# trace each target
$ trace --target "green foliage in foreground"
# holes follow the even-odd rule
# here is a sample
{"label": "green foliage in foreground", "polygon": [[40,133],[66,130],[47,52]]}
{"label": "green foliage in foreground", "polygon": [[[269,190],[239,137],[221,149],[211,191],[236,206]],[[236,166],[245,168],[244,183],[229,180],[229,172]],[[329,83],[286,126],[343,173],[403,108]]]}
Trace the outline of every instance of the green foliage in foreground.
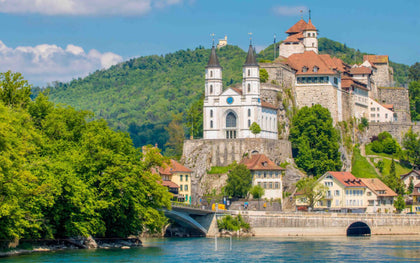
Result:
{"label": "green foliage in foreground", "polygon": [[241,215],[237,215],[236,217],[232,217],[231,215],[228,215],[223,217],[219,220],[217,220],[217,222],[219,230],[237,231],[240,230],[248,230],[250,229],[250,225],[244,221],[244,220]]}
{"label": "green foliage in foreground", "polygon": [[290,140],[292,144],[293,153],[297,166],[302,169],[310,175],[319,176],[328,171],[337,171],[341,170],[342,163],[340,159],[339,148],[339,141],[340,137],[337,131],[332,124],[332,119],[329,110],[318,104],[310,108],[306,106],[300,109],[294,116],[292,120],[292,127],[290,131]]}
{"label": "green foliage in foreground", "polygon": [[416,80],[418,81],[412,81],[409,85],[409,90],[410,106],[410,110],[412,121],[420,121],[420,80]]}
{"label": "green foliage in foreground", "polygon": [[351,172],[355,177],[362,178],[374,178],[378,177],[378,175],[375,170],[366,159],[366,158],[361,155],[359,147],[355,147],[353,151],[352,165],[352,169]]}
{"label": "green foliage in foreground", "polygon": [[318,182],[316,178],[312,177],[305,177],[298,181],[296,184],[297,189],[299,193],[299,198],[302,198],[307,203],[308,207],[313,209],[316,203],[324,198],[328,189],[328,187]]}
{"label": "green foliage in foreground", "polygon": [[[170,206],[170,197],[166,189],[158,183],[159,177],[150,173],[151,166],[161,164],[163,160],[156,152],[150,151],[142,162],[142,155],[133,145],[127,133],[112,131],[104,120],[86,121],[92,117],[89,112],[76,110],[70,107],[56,106],[41,93],[34,102],[18,93],[12,93],[17,95],[8,98],[17,103],[5,104],[5,99],[0,101],[0,239],[13,240],[24,238],[57,238],[88,235],[112,237],[126,237],[132,234],[139,234],[145,230],[158,231],[165,225],[166,219],[159,209]],[[12,74],[8,84],[17,90],[25,84],[16,80]]]}
{"label": "green foliage in foreground", "polygon": [[225,188],[225,191],[229,196],[233,197],[244,198],[248,193],[251,187],[252,183],[252,175],[249,169],[243,164],[234,164],[233,169],[228,173],[228,177]]}

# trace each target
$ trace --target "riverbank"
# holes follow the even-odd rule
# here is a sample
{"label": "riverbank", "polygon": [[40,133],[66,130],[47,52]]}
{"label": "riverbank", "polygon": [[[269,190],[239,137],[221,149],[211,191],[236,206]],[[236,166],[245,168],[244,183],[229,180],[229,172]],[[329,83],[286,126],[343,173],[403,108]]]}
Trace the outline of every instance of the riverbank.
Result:
{"label": "riverbank", "polygon": [[113,248],[118,249],[129,249],[135,247],[141,247],[142,243],[140,239],[135,237],[129,238],[96,238],[88,237],[86,238],[72,238],[66,239],[44,240],[21,240],[19,245],[14,249],[10,249],[6,251],[0,251],[0,257],[6,257],[18,255],[29,254],[36,252],[47,252],[63,250],[80,249],[109,249]]}

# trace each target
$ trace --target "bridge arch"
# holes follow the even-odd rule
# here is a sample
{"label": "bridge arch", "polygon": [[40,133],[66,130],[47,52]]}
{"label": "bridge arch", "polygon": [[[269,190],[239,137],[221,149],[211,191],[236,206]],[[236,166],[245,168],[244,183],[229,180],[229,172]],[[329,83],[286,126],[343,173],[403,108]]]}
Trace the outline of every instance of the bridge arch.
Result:
{"label": "bridge arch", "polygon": [[354,222],[348,226],[347,231],[347,236],[362,236],[371,235],[371,230],[368,224],[364,223],[366,222],[356,221],[358,222]]}

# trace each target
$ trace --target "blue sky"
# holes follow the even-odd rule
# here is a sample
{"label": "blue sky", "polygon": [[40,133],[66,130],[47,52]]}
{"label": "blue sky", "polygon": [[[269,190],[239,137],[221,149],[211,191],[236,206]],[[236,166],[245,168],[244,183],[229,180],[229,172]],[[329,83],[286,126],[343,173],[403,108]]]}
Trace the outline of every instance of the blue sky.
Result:
{"label": "blue sky", "polygon": [[385,0],[324,1],[260,0],[210,0],[54,0],[0,0],[0,71],[12,70],[22,72],[27,80],[36,85],[44,85],[55,80],[68,81],[133,57],[155,54],[164,54],[187,48],[193,49],[200,45],[211,47],[211,33],[216,33],[216,40],[228,35],[228,42],[246,49],[249,42],[248,33],[252,31],[254,44],[260,49],[272,44],[274,33],[280,41],[286,37],[285,31],[301,18],[300,10],[304,10],[303,17],[307,19],[309,8],[312,12],[312,22],[318,29],[321,37],[326,37],[344,43],[348,46],[372,53],[389,55],[392,61],[411,65],[420,60],[420,0],[401,0],[397,2]]}

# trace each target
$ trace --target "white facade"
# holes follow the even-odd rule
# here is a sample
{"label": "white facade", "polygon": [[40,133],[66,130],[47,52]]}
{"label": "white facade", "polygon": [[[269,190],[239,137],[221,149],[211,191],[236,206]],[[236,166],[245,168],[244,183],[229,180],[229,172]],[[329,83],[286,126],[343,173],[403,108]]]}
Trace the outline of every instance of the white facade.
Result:
{"label": "white facade", "polygon": [[252,184],[261,186],[264,190],[264,194],[263,198],[270,199],[282,199],[283,188],[282,181],[282,175],[281,171],[253,171],[253,180]]}
{"label": "white facade", "polygon": [[394,112],[386,108],[374,100],[370,98],[369,99],[369,121],[372,122],[393,122],[397,120],[394,116]]}
{"label": "white facade", "polygon": [[[277,110],[271,105],[262,101],[260,91],[259,67],[254,58],[252,46],[248,53],[247,61],[243,67],[243,78],[242,89],[234,88],[228,88],[223,91],[222,76],[222,69],[218,63],[217,57],[213,46],[209,64],[206,68],[205,85],[205,95],[203,111],[203,135],[204,139],[224,139],[247,138],[264,138],[277,139]],[[256,135],[252,134],[249,128],[255,121],[261,128],[261,132]],[[250,56],[253,63],[248,62]]]}

